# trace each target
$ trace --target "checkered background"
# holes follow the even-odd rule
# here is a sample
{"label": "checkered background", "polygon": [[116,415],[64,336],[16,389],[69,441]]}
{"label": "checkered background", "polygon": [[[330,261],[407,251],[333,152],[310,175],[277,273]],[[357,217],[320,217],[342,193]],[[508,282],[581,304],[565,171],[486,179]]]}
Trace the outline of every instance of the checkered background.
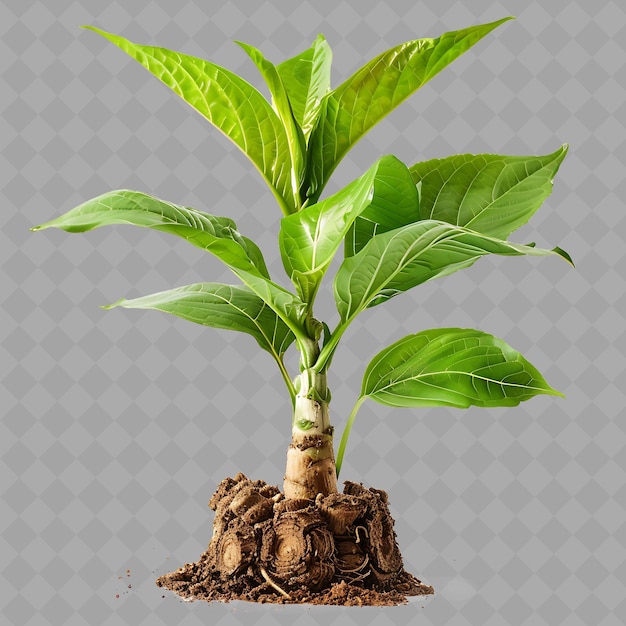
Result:
{"label": "checkered background", "polygon": [[[626,462],[624,406],[626,334],[624,181],[626,9],[618,0],[527,2],[326,0],[94,2],[4,0],[0,6],[1,206],[0,442],[1,622],[32,626],[119,625],[360,624],[616,626],[626,621]],[[392,609],[363,609],[187,604],[155,587],[153,578],[199,556],[210,539],[212,516],[205,504],[219,480],[238,471],[279,484],[289,435],[289,403],[269,357],[247,336],[200,328],[161,313],[99,309],[103,303],[204,280],[232,280],[214,260],[167,235],[119,226],[78,236],[55,231],[33,234],[27,229],[109,189],[132,188],[237,220],[242,231],[258,240],[274,273],[282,272],[275,242],[280,215],[268,190],[243,156],[151,75],[108,42],[77,26],[90,23],[130,38],[209,58],[260,84],[252,66],[232,40],[251,42],[277,62],[305,48],[320,31],[334,48],[334,85],[378,52],[401,42],[511,15],[517,15],[447,69],[362,140],[337,171],[329,192],[358,175],[381,154],[392,153],[408,163],[459,152],[548,153],[566,141],[572,145],[547,203],[515,240],[566,248],[576,261],[576,270],[557,259],[483,259],[471,269],[417,289],[361,316],[334,362],[332,414],[339,429],[354,400],[365,363],[377,350],[408,333],[434,326],[473,326],[503,337],[538,366],[567,399],[539,398],[511,410],[394,410],[372,404],[364,406],[353,431],[342,477],[388,490],[407,568],[436,587],[437,596]],[[334,318],[332,299],[328,289],[321,296],[320,317]]]}

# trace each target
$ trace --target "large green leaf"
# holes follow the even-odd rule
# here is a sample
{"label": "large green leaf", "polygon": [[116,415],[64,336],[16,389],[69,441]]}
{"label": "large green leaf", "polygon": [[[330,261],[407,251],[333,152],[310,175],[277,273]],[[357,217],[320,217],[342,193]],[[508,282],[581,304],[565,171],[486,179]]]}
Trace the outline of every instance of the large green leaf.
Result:
{"label": "large green leaf", "polygon": [[302,129],[305,139],[308,138],[317,120],[322,99],[330,90],[330,83],[332,56],[330,47],[322,35],[318,35],[311,47],[294,57],[279,64],[276,69],[281,77],[291,103],[294,116]]}
{"label": "large green leaf", "polygon": [[424,331],[404,338],[379,353],[369,364],[364,375],[361,394],[383,404],[398,407],[448,406],[466,408],[473,405],[483,407],[512,406],[539,394],[563,395],[549,386],[537,369],[520,354],[500,339],[480,331],[471,329],[445,328]]}
{"label": "large green leaf", "polygon": [[[356,218],[365,211],[372,202],[379,204],[389,204],[389,197],[396,198],[401,204],[404,200],[398,197],[398,192],[390,183],[391,178],[400,176],[405,166],[393,156],[386,156],[377,161],[367,172],[332,196],[318,203],[308,206],[297,213],[283,218],[279,235],[279,243],[285,269],[296,286],[298,294],[304,301],[312,303],[325,272]],[[412,190],[415,194],[415,185],[411,182]],[[413,214],[417,213],[416,206]]]}
{"label": "large green leaf", "polygon": [[[286,89],[276,67],[256,48],[242,42],[237,42],[256,65],[267,84],[272,98],[272,104],[282,121],[289,139],[289,147],[293,166],[291,174],[292,178],[291,186],[293,190],[299,190],[304,171],[306,146],[304,136],[300,127],[295,119]],[[295,207],[299,209],[299,202],[297,198]]]}
{"label": "large green leaf", "polygon": [[567,254],[558,248],[547,250],[512,243],[439,221],[425,220],[373,237],[358,254],[344,260],[336,275],[334,286],[336,303],[343,323],[351,319],[362,310],[385,301],[398,294],[434,278],[447,275],[472,264],[480,257],[487,254],[512,255],[533,255],[540,256],[558,254],[571,262]]}
{"label": "large green leaf", "polygon": [[38,230],[54,227],[71,232],[84,232],[103,226],[117,224],[129,224],[146,227],[180,236],[194,245],[210,252],[221,260],[290,325],[292,329],[300,327],[300,317],[305,311],[298,297],[271,281],[260,251],[256,245],[237,231],[234,221],[228,218],[213,216],[194,209],[179,206],[136,191],[119,190],[104,194],[86,202],[58,217],[33,229]]}
{"label": "large green leaf", "polygon": [[310,137],[310,187],[305,194],[314,200],[318,197],[334,169],[345,154],[359,139],[398,105],[452,62],[498,26],[512,18],[505,18],[495,22],[446,33],[435,39],[429,38],[410,41],[390,49],[369,62],[323,99],[319,122]]}
{"label": "large green leaf", "polygon": [[389,157],[379,162],[375,178],[372,200],[356,218],[351,226],[345,241],[344,252],[346,257],[352,256],[361,250],[364,246],[374,235],[383,233],[413,223],[419,219],[419,199],[418,188],[414,183],[407,167],[400,161],[393,157]]}
{"label": "large green leaf", "polygon": [[409,168],[414,182],[421,185],[420,208],[420,218],[439,220],[504,239],[529,220],[552,191],[553,179],[569,147],[565,145],[553,153],[545,156],[506,156],[486,154],[480,155],[464,154],[418,163]]}
{"label": "large green leaf", "polygon": [[281,120],[261,93],[238,75],[208,61],[162,48],[135,44],[122,37],[88,26],[90,30],[98,33],[113,43],[145,67],[234,142],[261,172],[286,214],[297,210],[299,203],[298,189],[293,187],[292,172],[293,168],[288,134]]}
{"label": "large green leaf", "polygon": [[368,365],[363,378],[361,394],[347,420],[336,455],[337,475],[340,470],[352,427],[360,407],[369,398],[386,406],[416,408],[446,406],[458,408],[478,407],[511,407],[540,394],[564,396],[548,384],[538,370],[519,353],[503,341],[489,334],[474,329],[444,328],[423,331],[403,338],[377,354]]}
{"label": "large green leaf", "polygon": [[192,322],[206,326],[243,332],[253,336],[261,347],[271,353],[276,359],[280,359],[295,338],[292,332],[268,305],[247,287],[215,283],[198,283],[133,299],[122,299],[106,308],[120,307],[138,309],[153,309],[166,312]]}
{"label": "large green leaf", "polygon": [[260,251],[250,239],[244,237],[238,232],[234,221],[230,218],[214,216],[192,208],[184,207],[162,200],[141,192],[126,190],[115,190],[96,197],[80,205],[58,217],[32,229],[41,230],[53,227],[75,233],[88,231],[102,226],[118,224],[128,224],[155,229],[182,237],[192,244],[215,254],[231,267],[257,272],[268,278],[269,275]]}

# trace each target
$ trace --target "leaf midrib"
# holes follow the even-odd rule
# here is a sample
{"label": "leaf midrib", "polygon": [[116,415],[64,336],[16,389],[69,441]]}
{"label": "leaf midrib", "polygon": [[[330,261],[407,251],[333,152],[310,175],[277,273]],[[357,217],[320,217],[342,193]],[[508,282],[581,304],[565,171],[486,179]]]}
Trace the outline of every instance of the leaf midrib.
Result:
{"label": "leaf midrib", "polygon": [[[505,388],[510,387],[544,391],[543,387],[538,387],[516,383],[511,383],[503,381],[498,381],[488,377],[479,375],[472,372],[466,372],[455,370],[443,370],[436,372],[430,372],[396,380],[392,380],[387,384],[372,392],[368,396],[375,395],[380,392],[387,393],[400,397],[405,397],[410,398],[416,396],[407,396],[387,390],[391,387],[411,381],[416,381],[434,388],[443,390],[458,395],[468,397],[459,391],[451,390],[446,387],[422,380],[423,378],[441,375],[462,375],[474,379],[481,380]],[[502,364],[511,362],[505,360]]]}
{"label": "leaf midrib", "polygon": [[[409,244],[400,261],[394,270],[385,281],[383,281],[377,290],[377,293],[368,297],[375,280],[381,269],[385,254],[397,236],[401,236],[404,231],[404,226],[390,239],[382,252],[376,265],[376,269],[372,274],[372,276],[365,291],[366,297],[359,305],[352,315],[347,318],[348,322],[365,309],[370,302],[399,274],[404,266],[407,257],[411,255],[411,251],[425,234],[429,232],[428,230],[424,231],[417,239]],[[436,237],[425,247],[420,251],[416,258],[429,251],[437,244],[446,239],[452,239],[456,234],[460,235],[464,233],[456,233],[450,236],[446,236],[445,229],[444,232]],[[352,308],[353,295],[352,290],[349,290],[349,303],[348,311]]]}

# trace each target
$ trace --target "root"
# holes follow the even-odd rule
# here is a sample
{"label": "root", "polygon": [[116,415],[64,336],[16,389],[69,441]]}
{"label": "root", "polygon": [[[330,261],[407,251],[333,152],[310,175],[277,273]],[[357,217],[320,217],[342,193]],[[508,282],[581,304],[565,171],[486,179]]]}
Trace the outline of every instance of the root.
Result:
{"label": "root", "polygon": [[267,583],[284,597],[289,600],[291,599],[291,596],[285,591],[276,583],[273,581],[267,572],[264,567],[261,566],[260,569],[261,574]]}
{"label": "root", "polygon": [[385,493],[354,483],[346,483],[345,494],[318,495],[315,499],[285,499],[278,489],[260,481],[252,481],[240,474],[222,481],[209,504],[215,513],[212,538],[206,551],[197,563],[190,563],[176,571],[158,579],[157,584],[190,599],[224,600],[239,599],[262,602],[308,602],[313,596],[322,604],[396,604],[406,601],[406,596],[433,593],[432,588],[422,584],[404,570]]}
{"label": "root", "polygon": [[355,529],[355,534],[356,538],[355,543],[358,543],[357,544],[361,542],[361,538],[359,533],[362,532],[365,536],[365,538],[368,538],[369,536],[366,528],[362,526],[357,526]]}

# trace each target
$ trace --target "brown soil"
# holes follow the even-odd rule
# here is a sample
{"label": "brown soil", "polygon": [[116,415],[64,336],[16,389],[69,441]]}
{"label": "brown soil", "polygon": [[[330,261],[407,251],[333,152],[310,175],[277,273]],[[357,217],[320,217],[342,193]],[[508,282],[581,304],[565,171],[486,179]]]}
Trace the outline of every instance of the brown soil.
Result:
{"label": "brown soil", "polygon": [[423,584],[404,569],[385,492],[346,481],[343,494],[319,495],[315,501],[285,499],[279,489],[262,481],[251,481],[242,474],[223,480],[208,504],[215,512],[212,539],[197,563],[191,563],[157,579],[157,586],[169,589],[189,600],[223,601],[242,600],[269,603],[302,603],[353,606],[388,606],[407,603],[407,596],[434,594],[433,588]]}

